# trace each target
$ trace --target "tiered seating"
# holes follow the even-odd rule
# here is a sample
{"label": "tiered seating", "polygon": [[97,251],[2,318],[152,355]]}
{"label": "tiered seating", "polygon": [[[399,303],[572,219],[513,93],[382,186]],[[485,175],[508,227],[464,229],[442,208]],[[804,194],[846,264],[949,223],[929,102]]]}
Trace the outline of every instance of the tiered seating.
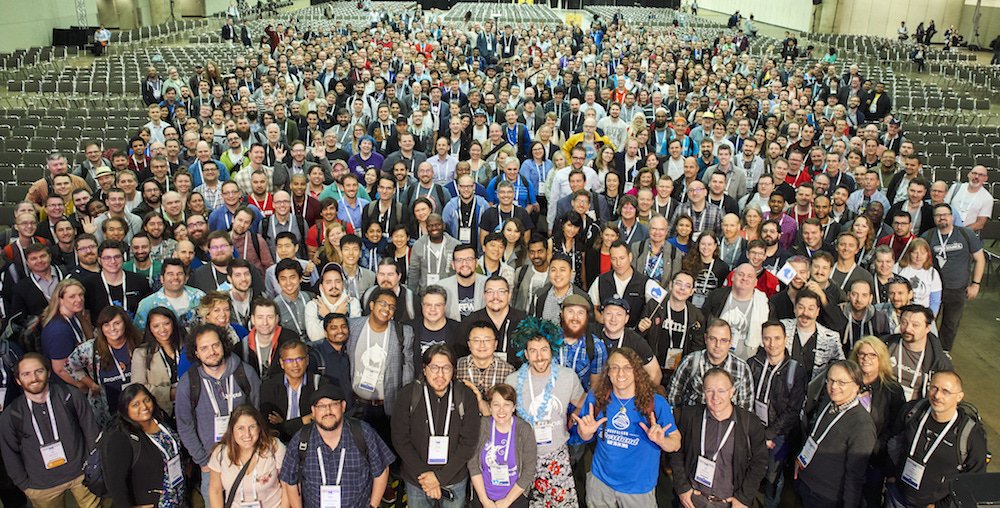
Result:
{"label": "tiered seating", "polygon": [[644,25],[661,26],[671,25],[676,21],[680,26],[693,27],[708,27],[715,28],[724,27],[724,25],[706,18],[700,17],[669,9],[642,7],[589,6],[584,9],[590,13],[599,15],[607,21],[611,20],[615,13],[620,13],[623,19],[630,24],[640,23]]}
{"label": "tiered seating", "polygon": [[499,24],[544,23],[562,23],[562,18],[547,5],[537,4],[532,5],[524,4],[504,4],[460,2],[454,5],[445,16],[446,21],[454,23],[462,22],[467,13],[471,12],[471,21],[477,23],[499,20]]}

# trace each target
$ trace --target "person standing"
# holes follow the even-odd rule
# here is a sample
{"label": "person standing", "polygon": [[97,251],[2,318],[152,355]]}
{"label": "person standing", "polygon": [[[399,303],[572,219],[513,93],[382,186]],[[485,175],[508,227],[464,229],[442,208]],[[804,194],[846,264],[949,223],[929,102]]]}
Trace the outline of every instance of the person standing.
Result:
{"label": "person standing", "polygon": [[474,393],[462,383],[454,383],[455,356],[447,345],[435,344],[423,353],[423,379],[414,381],[401,389],[394,405],[394,415],[391,423],[393,443],[401,458],[401,474],[405,482],[409,506],[415,508],[462,508],[465,504],[469,475],[467,464],[474,454],[479,424],[477,399]]}
{"label": "person standing", "polygon": [[538,450],[535,473],[536,479],[530,494],[530,504],[532,508],[542,508],[556,504],[563,506],[576,506],[578,501],[568,447],[567,415],[571,404],[577,408],[581,407],[586,393],[572,369],[552,363],[553,357],[562,340],[562,331],[555,323],[529,316],[516,328],[512,337],[514,346],[526,361],[519,370],[508,376],[505,382],[516,389],[519,402],[517,407],[518,415],[532,426]]}
{"label": "person standing", "polygon": [[489,415],[492,398],[486,396],[492,387],[504,381],[514,370],[512,366],[504,360],[506,353],[500,354],[497,350],[498,339],[493,327],[489,321],[483,320],[478,320],[471,323],[468,333],[463,334],[468,337],[468,346],[470,355],[458,359],[456,369],[456,377],[473,391],[479,401],[480,412],[484,415]]}
{"label": "person standing", "polygon": [[329,506],[379,506],[389,481],[389,466],[397,458],[369,424],[346,416],[346,391],[337,385],[326,385],[315,391],[310,400],[313,423],[305,426],[290,441],[299,445],[287,448],[279,476],[291,508],[319,508]]}
{"label": "person standing", "polygon": [[713,368],[719,368],[729,373],[734,387],[733,402],[749,411],[753,408],[754,391],[752,374],[749,367],[745,361],[731,354],[732,333],[729,323],[720,319],[711,319],[705,330],[705,349],[692,352],[685,356],[671,378],[666,397],[672,407],[690,406],[705,403],[702,381],[706,372]]}
{"label": "person standing", "polygon": [[587,476],[587,504],[592,507],[606,506],[635,507],[652,506],[656,504],[655,491],[659,470],[661,452],[674,453],[681,448],[681,436],[674,423],[671,407],[663,397],[655,392],[654,384],[644,370],[644,361],[631,348],[616,348],[609,356],[608,367],[584,402],[579,416],[574,416],[580,436],[585,441],[597,440],[591,471]]}
{"label": "person standing", "polygon": [[705,403],[679,408],[677,422],[682,448],[676,453],[672,453],[669,458],[673,473],[673,486],[684,508],[722,507],[745,508],[752,504],[765,473],[768,459],[765,431],[759,419],[749,411],[733,403],[734,387],[732,376],[725,370],[713,366],[701,378]]}
{"label": "person standing", "polygon": [[209,499],[205,502],[212,507],[236,504],[243,507],[254,506],[261,508],[279,508],[287,505],[286,493],[281,486],[278,479],[286,448],[277,438],[268,432],[264,417],[255,407],[245,404],[234,409],[224,434],[212,452],[209,464],[210,476]]}
{"label": "person standing", "polygon": [[33,506],[41,508],[64,507],[67,495],[72,496],[80,508],[98,508],[100,500],[83,485],[82,469],[88,453],[92,449],[100,431],[85,397],[77,391],[60,384],[49,384],[50,372],[46,358],[36,353],[27,353],[17,364],[14,372],[17,383],[24,392],[23,396],[13,401],[0,416],[0,449],[7,472],[14,484],[22,490]]}
{"label": "person standing", "polygon": [[530,504],[526,496],[534,483],[537,448],[534,433],[530,425],[516,414],[517,392],[512,386],[501,383],[489,389],[487,396],[490,417],[481,418],[477,451],[469,461],[468,466],[475,495],[484,508],[492,508],[501,506],[513,508],[528,508]]}
{"label": "person standing", "polygon": [[945,202],[933,206],[933,217],[936,228],[925,232],[921,237],[928,242],[934,255],[934,267],[940,272],[942,283],[941,308],[940,307],[941,323],[939,334],[942,346],[946,352],[951,350],[954,345],[966,301],[975,299],[979,293],[986,265],[986,260],[980,239],[967,228],[955,225],[952,207]]}
{"label": "person standing", "polygon": [[877,442],[875,426],[869,413],[860,403],[859,390],[863,383],[863,375],[859,366],[850,360],[839,360],[832,363],[826,373],[826,388],[830,402],[808,417],[806,440],[802,450],[797,454],[794,475],[798,497],[803,506],[820,508],[845,506],[860,506],[866,468]]}
{"label": "person standing", "polygon": [[275,362],[280,364],[283,375],[272,376],[262,382],[260,410],[273,429],[278,430],[278,436],[285,444],[302,426],[312,422],[312,417],[309,413],[309,401],[313,393],[330,382],[320,374],[307,375],[309,368],[309,347],[299,340],[294,339],[280,344]]}

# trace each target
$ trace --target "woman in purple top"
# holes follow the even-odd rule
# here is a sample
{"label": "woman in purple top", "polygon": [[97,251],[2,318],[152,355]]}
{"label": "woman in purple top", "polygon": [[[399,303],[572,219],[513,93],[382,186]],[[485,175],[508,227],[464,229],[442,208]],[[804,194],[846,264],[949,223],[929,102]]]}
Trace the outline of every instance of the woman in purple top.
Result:
{"label": "woman in purple top", "polygon": [[537,448],[534,432],[529,424],[516,415],[517,395],[513,386],[501,383],[494,386],[487,393],[491,416],[482,417],[478,449],[481,451],[471,458],[468,465],[476,495],[484,508],[505,507],[528,507],[529,503],[524,493],[530,492],[535,475]]}

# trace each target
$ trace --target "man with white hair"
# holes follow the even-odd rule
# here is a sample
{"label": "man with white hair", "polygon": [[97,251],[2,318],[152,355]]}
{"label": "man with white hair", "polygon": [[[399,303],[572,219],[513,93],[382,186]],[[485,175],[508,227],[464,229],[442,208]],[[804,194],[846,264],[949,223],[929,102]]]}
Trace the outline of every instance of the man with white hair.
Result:
{"label": "man with white hair", "polygon": [[969,173],[965,184],[957,182],[951,186],[945,201],[957,208],[966,227],[977,233],[983,228],[992,215],[993,199],[989,191],[984,187],[988,178],[988,172],[986,167],[982,165],[976,165]]}

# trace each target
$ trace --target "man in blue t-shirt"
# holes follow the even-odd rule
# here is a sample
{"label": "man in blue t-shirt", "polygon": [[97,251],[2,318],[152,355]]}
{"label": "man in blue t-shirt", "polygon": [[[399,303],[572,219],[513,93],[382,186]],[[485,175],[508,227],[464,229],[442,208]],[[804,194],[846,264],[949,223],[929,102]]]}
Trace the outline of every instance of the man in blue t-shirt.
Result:
{"label": "man in blue t-shirt", "polygon": [[658,477],[661,451],[676,452],[681,446],[680,434],[675,426],[670,405],[662,396],[655,394],[651,381],[642,372],[644,361],[629,347],[612,350],[608,359],[608,368],[585,400],[579,416],[574,416],[579,436],[586,441],[597,439],[592,466],[586,482],[588,504],[595,506],[639,507],[656,505],[655,492]]}

